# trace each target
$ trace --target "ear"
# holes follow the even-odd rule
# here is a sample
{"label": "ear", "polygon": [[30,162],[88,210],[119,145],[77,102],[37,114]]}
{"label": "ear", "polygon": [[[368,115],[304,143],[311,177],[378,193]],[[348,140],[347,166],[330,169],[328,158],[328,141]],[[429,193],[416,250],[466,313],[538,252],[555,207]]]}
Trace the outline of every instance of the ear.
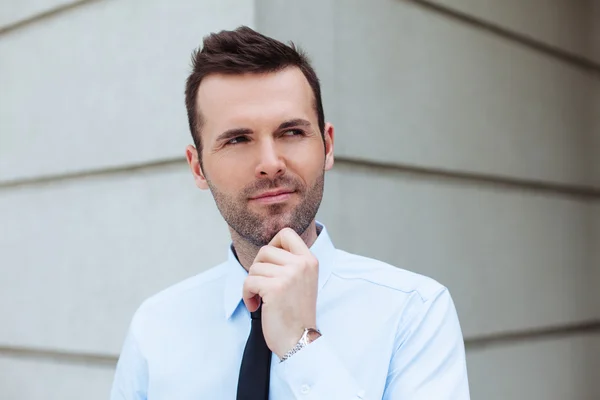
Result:
{"label": "ear", "polygon": [[197,149],[192,145],[188,145],[186,148],[186,158],[189,166],[193,175],[196,186],[201,189],[205,190],[209,188],[206,178],[202,170],[198,155]]}
{"label": "ear", "polygon": [[334,126],[330,123],[326,123],[324,131],[325,159],[325,170],[329,170],[333,167],[334,163]]}

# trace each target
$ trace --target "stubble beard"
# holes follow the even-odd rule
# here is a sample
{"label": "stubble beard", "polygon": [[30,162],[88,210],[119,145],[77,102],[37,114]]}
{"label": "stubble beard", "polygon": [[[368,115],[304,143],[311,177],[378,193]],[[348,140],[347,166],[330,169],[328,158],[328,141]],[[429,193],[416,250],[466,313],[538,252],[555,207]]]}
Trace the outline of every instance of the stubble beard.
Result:
{"label": "stubble beard", "polygon": [[[242,239],[257,247],[261,247],[268,244],[275,235],[282,229],[288,227],[294,230],[298,235],[302,235],[307,229],[315,218],[322,199],[324,187],[324,170],[311,188],[307,188],[296,178],[285,176],[272,180],[266,179],[258,181],[243,190],[237,197],[229,196],[221,192],[207,179],[208,184],[218,209],[226,222]],[[275,204],[263,206],[265,213],[257,213],[250,210],[248,198],[263,191],[277,188],[295,189],[294,195],[301,197],[300,203],[290,210],[287,204]]]}

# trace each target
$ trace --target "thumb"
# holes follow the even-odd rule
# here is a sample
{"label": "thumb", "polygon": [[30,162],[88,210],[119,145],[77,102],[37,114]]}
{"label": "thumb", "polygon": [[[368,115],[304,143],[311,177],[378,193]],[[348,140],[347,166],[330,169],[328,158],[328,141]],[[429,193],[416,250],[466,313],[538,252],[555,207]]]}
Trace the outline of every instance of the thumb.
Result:
{"label": "thumb", "polygon": [[249,312],[253,312],[257,310],[258,310],[259,307],[261,303],[261,299],[259,295],[255,295],[254,297],[248,298],[244,298],[243,300]]}

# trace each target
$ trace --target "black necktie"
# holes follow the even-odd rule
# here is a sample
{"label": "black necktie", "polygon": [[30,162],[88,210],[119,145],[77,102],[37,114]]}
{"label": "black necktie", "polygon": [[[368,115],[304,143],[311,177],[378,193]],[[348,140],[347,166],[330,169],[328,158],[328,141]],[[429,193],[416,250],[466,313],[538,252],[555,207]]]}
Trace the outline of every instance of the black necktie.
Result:
{"label": "black necktie", "polygon": [[251,329],[244,352],[240,369],[237,393],[237,400],[268,400],[270,376],[271,352],[267,345],[263,335],[261,319],[261,305],[256,312],[251,313]]}

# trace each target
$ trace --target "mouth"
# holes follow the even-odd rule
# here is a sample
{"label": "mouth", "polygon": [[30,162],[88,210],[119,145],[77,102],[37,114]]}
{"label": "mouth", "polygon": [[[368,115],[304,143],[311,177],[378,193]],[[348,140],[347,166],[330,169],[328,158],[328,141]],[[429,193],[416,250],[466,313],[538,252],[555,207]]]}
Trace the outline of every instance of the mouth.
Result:
{"label": "mouth", "polygon": [[295,191],[287,189],[276,189],[278,190],[273,190],[262,193],[249,199],[253,201],[264,204],[269,204],[278,203],[286,201],[291,198],[291,197]]}

